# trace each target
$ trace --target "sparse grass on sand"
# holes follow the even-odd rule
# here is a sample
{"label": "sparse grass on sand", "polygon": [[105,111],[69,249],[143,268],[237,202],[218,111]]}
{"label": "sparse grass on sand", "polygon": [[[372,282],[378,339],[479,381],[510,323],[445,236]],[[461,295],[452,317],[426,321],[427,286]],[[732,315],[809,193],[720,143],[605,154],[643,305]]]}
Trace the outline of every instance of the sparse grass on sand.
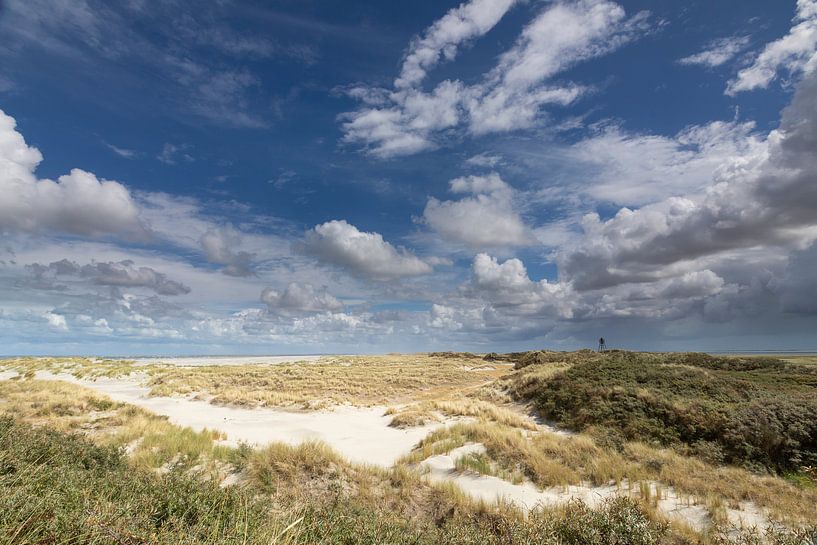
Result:
{"label": "sparse grass on sand", "polygon": [[[453,487],[433,487],[423,483],[417,474],[403,469],[372,471],[355,469],[320,444],[309,443],[300,447],[276,446],[248,455],[249,479],[242,487],[219,488],[216,483],[175,467],[161,475],[131,466],[118,450],[94,445],[84,438],[20,424],[9,418],[0,418],[0,544],[66,543],[164,544],[352,544],[389,543],[395,545],[470,544],[505,545],[529,543],[560,545],[674,545],[698,543],[760,545],[760,538],[735,538],[717,531],[703,538],[657,520],[643,504],[626,498],[610,499],[593,509],[577,501],[554,509],[533,511],[528,517],[501,505],[492,508],[469,501]],[[774,531],[762,542],[782,545],[803,544],[814,531]]]}
{"label": "sparse grass on sand", "polygon": [[510,426],[524,429],[535,430],[537,426],[532,419],[516,410],[474,397],[457,397],[450,399],[424,401],[413,404],[409,404],[399,408],[390,407],[385,413],[392,416],[391,426],[400,428],[417,426],[440,420],[440,416],[456,416],[471,417],[492,422],[496,422]]}
{"label": "sparse grass on sand", "polygon": [[78,378],[120,377],[135,373],[146,376],[153,396],[192,395],[208,399],[215,404],[252,407],[261,406],[295,406],[307,409],[317,409],[340,404],[351,404],[361,406],[443,399],[476,389],[511,370],[508,362],[487,362],[474,355],[454,357],[424,354],[405,355],[391,354],[384,356],[343,356],[327,357],[315,362],[302,362],[265,365],[220,365],[185,367],[169,365],[137,365],[132,362],[113,360],[94,360],[82,358],[20,358],[0,360],[0,368],[14,370],[29,377],[37,371],[72,374]]}
{"label": "sparse grass on sand", "polygon": [[223,434],[210,430],[203,430],[199,432],[173,425],[166,418],[134,406],[113,401],[107,397],[80,386],[60,381],[50,381],[20,379],[0,381],[0,414],[12,415],[24,422],[57,430],[82,432],[92,437],[100,444],[130,450],[131,463],[146,468],[158,468],[170,464],[188,468],[198,464],[211,464],[215,461],[230,458],[230,449],[216,444],[217,440],[223,438]]}
{"label": "sparse grass on sand", "polygon": [[636,487],[641,482],[655,482],[672,487],[680,494],[685,494],[705,504],[719,503],[735,508],[747,501],[767,510],[774,521],[796,525],[812,523],[817,519],[817,489],[801,487],[780,477],[754,474],[742,468],[713,466],[698,459],[682,455],[672,450],[656,448],[642,443],[626,443],[621,451],[601,446],[589,435],[563,436],[545,432],[531,435],[521,430],[486,421],[458,424],[437,430],[426,437],[415,450],[401,459],[402,464],[416,464],[431,456],[446,453],[467,443],[479,443],[485,446],[487,453],[483,456],[459,462],[460,467],[514,481],[521,475],[542,487],[585,484],[591,486],[627,483]]}
{"label": "sparse grass on sand", "polygon": [[406,355],[338,357],[311,363],[267,365],[216,366],[189,368],[163,368],[152,373],[149,383],[152,395],[181,395],[196,394],[208,397],[213,403],[246,406],[284,406],[297,405],[309,408],[315,408],[346,403],[363,406],[405,402],[420,399],[439,399],[451,394],[476,388],[508,370],[508,365],[490,365],[480,359],[450,359],[419,354]]}
{"label": "sparse grass on sand", "polygon": [[101,377],[118,378],[148,368],[136,365],[132,360],[119,360],[100,358],[70,357],[17,357],[0,359],[0,370],[13,370],[27,377],[33,377],[36,372],[45,371],[57,374],[63,373],[70,374],[78,378],[92,379]]}

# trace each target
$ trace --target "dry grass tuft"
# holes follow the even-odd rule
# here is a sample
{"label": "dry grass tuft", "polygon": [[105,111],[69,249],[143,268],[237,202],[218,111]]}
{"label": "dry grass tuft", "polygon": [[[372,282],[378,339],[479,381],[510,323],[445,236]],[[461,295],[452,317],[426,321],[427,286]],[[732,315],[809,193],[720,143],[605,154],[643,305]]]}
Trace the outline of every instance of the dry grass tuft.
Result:
{"label": "dry grass tuft", "polygon": [[473,397],[460,397],[450,399],[436,400],[430,400],[404,406],[400,408],[390,407],[385,414],[393,416],[390,426],[401,428],[418,426],[440,421],[442,416],[461,417],[471,417],[481,420],[503,424],[512,427],[529,430],[536,430],[537,426],[532,419],[512,408],[500,406],[494,403]]}
{"label": "dry grass tuft", "polygon": [[229,458],[230,449],[215,443],[224,436],[218,432],[208,430],[196,431],[171,424],[166,418],[134,406],[113,401],[109,398],[81,386],[60,381],[24,380],[0,380],[0,413],[11,415],[27,423],[63,431],[79,431],[91,436],[100,444],[128,448],[132,462],[138,466],[153,469],[175,465],[190,467]]}
{"label": "dry grass tuft", "polygon": [[364,406],[429,399],[437,399],[479,387],[507,370],[507,365],[487,365],[480,359],[434,357],[421,355],[364,356],[328,358],[315,363],[301,363],[270,365],[210,366],[191,368],[161,368],[151,370],[151,394],[160,396],[196,394],[210,399],[212,403],[245,406],[288,406],[297,405],[311,409],[346,403]]}

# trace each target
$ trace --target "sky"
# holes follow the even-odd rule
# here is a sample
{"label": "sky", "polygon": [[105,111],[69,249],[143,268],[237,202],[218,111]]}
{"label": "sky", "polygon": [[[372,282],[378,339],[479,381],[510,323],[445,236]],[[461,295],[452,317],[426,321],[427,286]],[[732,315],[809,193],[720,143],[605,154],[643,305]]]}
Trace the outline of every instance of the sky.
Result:
{"label": "sky", "polygon": [[74,354],[129,355],[358,353],[442,350],[498,351],[595,347],[601,335],[610,347],[644,350],[816,350],[817,342],[817,0],[667,0],[273,1],[75,0],[0,0],[0,354]]}

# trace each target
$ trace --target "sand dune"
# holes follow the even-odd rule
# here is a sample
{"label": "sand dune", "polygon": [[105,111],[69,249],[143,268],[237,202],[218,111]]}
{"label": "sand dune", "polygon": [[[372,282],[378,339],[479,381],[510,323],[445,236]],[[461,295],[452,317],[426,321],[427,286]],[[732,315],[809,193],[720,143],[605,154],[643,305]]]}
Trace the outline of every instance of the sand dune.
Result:
{"label": "sand dune", "polygon": [[278,442],[297,444],[307,440],[322,440],[351,461],[387,467],[393,465],[398,458],[411,450],[415,444],[433,430],[445,424],[441,423],[405,429],[389,428],[390,416],[384,416],[385,407],[362,407],[342,406],[329,410],[303,412],[264,408],[248,409],[213,405],[206,401],[174,397],[149,397],[149,388],[141,385],[133,376],[130,380],[100,378],[94,381],[82,380],[67,374],[56,375],[48,372],[37,372],[37,378],[63,380],[79,384],[105,394],[117,401],[133,404],[169,418],[172,423],[198,430],[206,428],[225,432],[229,444],[244,442],[256,445]]}

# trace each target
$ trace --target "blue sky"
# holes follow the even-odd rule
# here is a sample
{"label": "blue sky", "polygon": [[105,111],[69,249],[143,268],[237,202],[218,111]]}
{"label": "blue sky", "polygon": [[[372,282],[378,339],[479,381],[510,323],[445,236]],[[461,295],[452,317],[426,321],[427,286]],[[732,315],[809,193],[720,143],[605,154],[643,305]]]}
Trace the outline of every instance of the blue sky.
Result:
{"label": "blue sky", "polygon": [[214,2],[193,8],[177,1],[6,0],[0,11],[0,353],[148,354],[362,352],[461,349],[478,351],[592,346],[601,334],[614,346],[644,349],[815,349],[817,237],[817,112],[817,1],[739,2],[472,0],[468,2]]}

